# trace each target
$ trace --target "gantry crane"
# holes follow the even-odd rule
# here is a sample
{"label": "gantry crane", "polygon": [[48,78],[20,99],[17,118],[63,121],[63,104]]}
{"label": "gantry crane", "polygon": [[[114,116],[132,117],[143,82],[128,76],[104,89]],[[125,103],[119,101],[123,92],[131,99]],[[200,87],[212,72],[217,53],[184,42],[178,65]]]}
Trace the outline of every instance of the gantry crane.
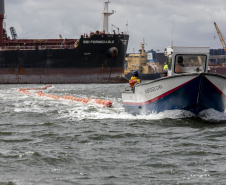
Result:
{"label": "gantry crane", "polygon": [[223,37],[215,21],[214,23],[215,27],[218,34],[220,40],[222,44],[223,48],[226,54],[226,45]]}

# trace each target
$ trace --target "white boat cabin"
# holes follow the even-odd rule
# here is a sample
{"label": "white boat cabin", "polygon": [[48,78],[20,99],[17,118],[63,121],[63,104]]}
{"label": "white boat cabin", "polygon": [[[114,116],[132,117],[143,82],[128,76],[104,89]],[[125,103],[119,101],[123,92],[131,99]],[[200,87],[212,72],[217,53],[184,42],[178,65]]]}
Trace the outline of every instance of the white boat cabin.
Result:
{"label": "white boat cabin", "polygon": [[199,73],[208,72],[209,51],[209,47],[179,47],[175,46],[171,47],[171,46],[166,49],[166,51],[168,62],[168,76],[172,76],[177,75],[189,73]]}

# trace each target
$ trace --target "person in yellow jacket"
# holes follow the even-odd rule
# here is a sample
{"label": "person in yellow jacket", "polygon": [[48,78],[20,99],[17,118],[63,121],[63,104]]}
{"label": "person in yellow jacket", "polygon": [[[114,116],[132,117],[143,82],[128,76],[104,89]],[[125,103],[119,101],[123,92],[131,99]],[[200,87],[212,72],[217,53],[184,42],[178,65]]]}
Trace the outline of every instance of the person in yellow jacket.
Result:
{"label": "person in yellow jacket", "polygon": [[166,62],[164,63],[163,72],[163,77],[167,76],[168,74],[168,66]]}
{"label": "person in yellow jacket", "polygon": [[130,80],[129,81],[130,87],[133,88],[136,83],[141,83],[141,81],[138,77],[138,71],[136,70],[134,70],[132,74],[132,76]]}

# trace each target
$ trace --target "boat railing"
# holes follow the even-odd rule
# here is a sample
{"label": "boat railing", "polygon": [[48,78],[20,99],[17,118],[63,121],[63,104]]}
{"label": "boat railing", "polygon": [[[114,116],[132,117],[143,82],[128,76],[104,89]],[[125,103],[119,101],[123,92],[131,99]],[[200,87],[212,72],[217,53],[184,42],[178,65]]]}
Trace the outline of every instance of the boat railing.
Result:
{"label": "boat railing", "polygon": [[0,50],[38,50],[53,49],[74,49],[75,47],[75,45],[41,45],[39,46],[4,46],[0,47]]}
{"label": "boat railing", "polygon": [[126,92],[131,91],[132,93],[132,89],[129,84],[126,84],[126,85],[123,91]]}

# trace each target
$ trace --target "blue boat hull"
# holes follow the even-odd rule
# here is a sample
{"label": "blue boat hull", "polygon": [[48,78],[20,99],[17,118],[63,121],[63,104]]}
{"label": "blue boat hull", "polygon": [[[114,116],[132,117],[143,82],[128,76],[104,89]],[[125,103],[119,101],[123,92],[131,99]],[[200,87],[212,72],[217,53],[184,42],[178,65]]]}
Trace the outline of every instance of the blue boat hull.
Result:
{"label": "blue boat hull", "polygon": [[[225,92],[222,91],[226,88],[220,89],[211,82],[208,78],[216,78],[226,85],[226,78],[220,75],[203,73],[198,75],[184,83],[163,93],[158,96],[151,99],[147,99],[146,101],[127,102],[123,100],[123,105],[126,111],[135,114],[139,114],[143,113],[148,114],[155,112],[157,113],[162,112],[166,110],[173,110],[177,109],[186,110],[191,112],[197,114],[203,110],[208,109],[214,109],[220,112],[224,112],[225,108]],[[165,83],[173,83],[175,78],[179,78],[178,77],[163,78],[160,80],[152,82],[152,86],[156,83],[160,83],[161,80],[169,80]],[[184,77],[188,77],[191,75],[181,75]],[[162,81],[163,87],[164,90],[164,84]]]}

